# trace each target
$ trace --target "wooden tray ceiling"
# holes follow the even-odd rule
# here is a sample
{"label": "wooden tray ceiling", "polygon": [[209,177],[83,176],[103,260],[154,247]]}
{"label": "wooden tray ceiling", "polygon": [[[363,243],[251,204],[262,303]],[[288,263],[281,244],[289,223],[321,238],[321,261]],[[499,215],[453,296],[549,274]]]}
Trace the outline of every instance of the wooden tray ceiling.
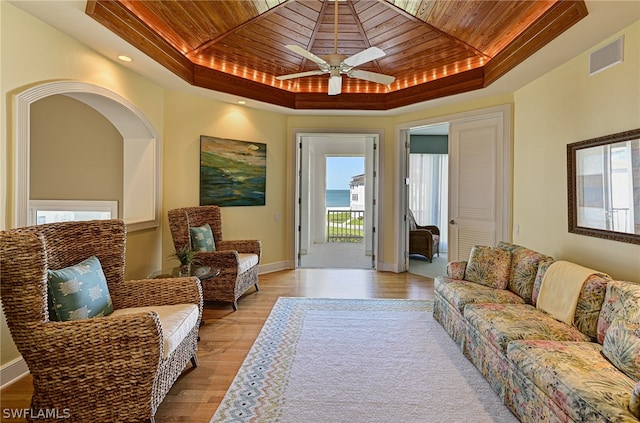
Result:
{"label": "wooden tray ceiling", "polygon": [[321,57],[334,52],[334,0],[150,0],[88,0],[86,13],[116,34],[192,85],[295,109],[339,109],[386,110],[486,87],[587,15],[584,1],[560,0],[514,0],[506,1],[458,0],[338,0],[338,53],[349,56],[372,46],[381,48],[387,55],[357,68],[394,76],[397,80],[387,86],[343,76],[342,95],[327,96],[328,74],[283,81],[276,80],[276,76],[318,69],[317,65],[285,48],[286,44],[295,44]]}

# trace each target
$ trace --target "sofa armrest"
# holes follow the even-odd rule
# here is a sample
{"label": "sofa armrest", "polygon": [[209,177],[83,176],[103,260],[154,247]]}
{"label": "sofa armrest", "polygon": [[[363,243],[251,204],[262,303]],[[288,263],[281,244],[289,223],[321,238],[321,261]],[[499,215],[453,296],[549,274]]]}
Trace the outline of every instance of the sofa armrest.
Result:
{"label": "sofa armrest", "polygon": [[240,253],[257,254],[260,261],[261,255],[261,240],[224,240],[216,244],[216,250],[224,251],[229,250],[234,250]]}
{"label": "sofa armrest", "polygon": [[203,266],[208,266],[221,269],[238,269],[239,265],[239,252],[236,250],[226,250],[224,251],[216,249],[218,250],[211,252],[198,252],[195,258],[195,262]]}
{"label": "sofa armrest", "polygon": [[418,229],[409,231],[410,242],[415,242],[421,245],[433,244],[433,234],[431,231],[424,229]]}
{"label": "sofa armrest", "polygon": [[149,390],[161,361],[163,345],[162,335],[158,315],[153,312],[142,312],[123,316],[109,316],[62,322],[48,322],[40,324],[31,331],[26,346],[22,351],[34,379],[34,383],[53,383],[73,385],[79,383],[90,383],[108,380],[117,375],[138,388],[142,385],[147,385]]}
{"label": "sofa armrest", "polygon": [[151,279],[131,280],[125,281],[110,289],[110,292],[115,308],[122,308],[152,306],[184,304],[197,304],[202,313],[203,298],[200,280],[195,277],[181,277],[179,278]]}
{"label": "sofa armrest", "polygon": [[446,273],[448,278],[459,280],[464,280],[466,268],[468,261],[452,261],[447,264]]}
{"label": "sofa armrest", "polygon": [[420,230],[427,230],[433,234],[434,235],[440,235],[440,232],[438,227],[434,225],[427,225],[423,226],[417,225],[417,229]]}

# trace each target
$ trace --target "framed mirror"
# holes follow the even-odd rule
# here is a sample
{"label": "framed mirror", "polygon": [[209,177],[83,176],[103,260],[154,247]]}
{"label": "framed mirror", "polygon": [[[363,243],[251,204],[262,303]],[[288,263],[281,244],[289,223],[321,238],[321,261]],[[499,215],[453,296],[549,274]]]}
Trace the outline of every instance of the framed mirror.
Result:
{"label": "framed mirror", "polygon": [[640,129],[628,131],[574,143],[567,145],[568,184],[568,220],[569,232],[636,244],[640,244]]}

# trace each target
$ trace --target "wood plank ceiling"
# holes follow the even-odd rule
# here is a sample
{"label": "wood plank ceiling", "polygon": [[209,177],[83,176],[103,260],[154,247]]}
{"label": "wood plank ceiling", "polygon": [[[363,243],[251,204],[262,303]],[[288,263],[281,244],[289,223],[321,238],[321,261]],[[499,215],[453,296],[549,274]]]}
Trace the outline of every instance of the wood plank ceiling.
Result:
{"label": "wood plank ceiling", "polygon": [[[87,14],[190,84],[294,109],[337,109],[386,110],[486,87],[587,15],[587,10],[583,0],[509,0],[338,0],[336,28],[335,2],[330,0],[89,0],[86,9]],[[297,45],[320,57],[334,53],[349,56],[373,46],[383,49],[385,56],[362,65],[358,69],[394,76],[396,80],[388,86],[342,75],[342,94],[327,96],[329,74],[280,81],[276,76],[319,69],[317,64],[287,49],[284,45]]]}

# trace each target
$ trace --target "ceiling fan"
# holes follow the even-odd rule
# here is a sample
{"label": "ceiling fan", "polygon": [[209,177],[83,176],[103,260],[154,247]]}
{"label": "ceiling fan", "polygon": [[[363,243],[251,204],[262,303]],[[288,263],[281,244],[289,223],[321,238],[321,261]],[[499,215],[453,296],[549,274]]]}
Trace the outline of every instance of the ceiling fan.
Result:
{"label": "ceiling fan", "polygon": [[338,25],[338,1],[334,0],[335,6],[334,31],[334,50],[333,54],[320,57],[296,45],[284,45],[290,50],[316,63],[320,69],[280,76],[275,77],[279,80],[285,80],[330,73],[328,91],[328,95],[336,95],[341,93],[342,85],[342,73],[349,77],[360,79],[386,85],[391,84],[395,79],[395,77],[373,72],[355,69],[358,66],[384,56],[385,52],[376,47],[370,47],[349,57],[337,53]]}

